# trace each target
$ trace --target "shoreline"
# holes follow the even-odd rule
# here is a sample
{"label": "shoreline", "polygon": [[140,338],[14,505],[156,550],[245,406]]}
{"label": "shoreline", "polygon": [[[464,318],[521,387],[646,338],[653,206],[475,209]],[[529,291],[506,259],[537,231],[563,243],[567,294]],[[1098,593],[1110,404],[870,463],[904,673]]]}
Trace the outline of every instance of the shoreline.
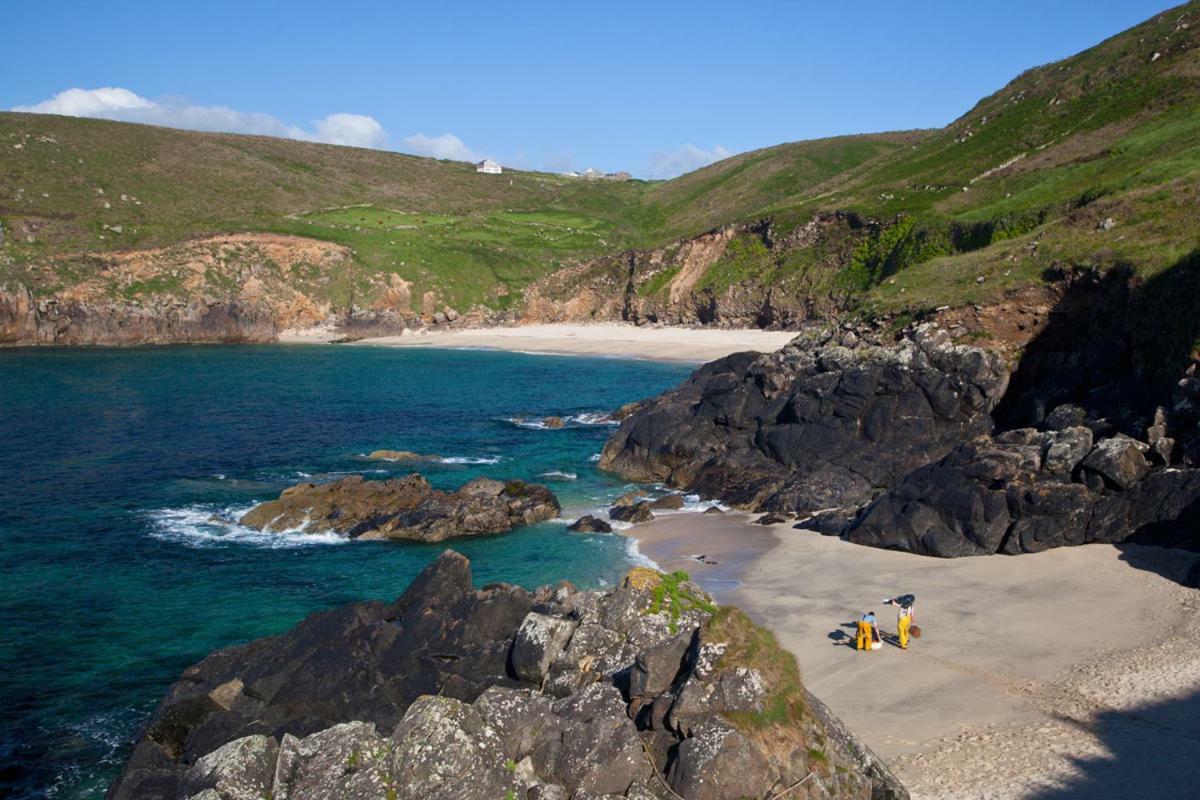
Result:
{"label": "shoreline", "polygon": [[[1134,545],[1086,545],[1017,556],[990,556],[945,560],[864,547],[782,525],[758,526],[742,513],[662,518],[624,532],[637,538],[641,553],[667,571],[685,569],[721,602],[736,605],[773,631],[798,660],[806,687],[888,762],[916,798],[1155,797],[1176,787],[1168,766],[1186,755],[1200,737],[1200,592],[1178,583],[1200,554]],[[853,649],[853,623],[863,611],[875,610],[884,634],[895,630],[895,618],[881,598],[910,592],[917,596],[916,621],[926,633],[905,652],[888,642],[880,652],[860,653]],[[718,565],[704,565],[686,557],[701,552]]]}
{"label": "shoreline", "polygon": [[[698,363],[714,360],[736,352],[747,351],[771,352],[785,345],[797,335],[795,331],[767,331],[759,329],[719,329],[639,326],[620,323],[552,323],[451,331],[407,332],[403,335],[368,338],[349,343],[354,346],[399,347],[492,350],[548,355],[608,357]],[[321,339],[296,335],[280,335],[280,343],[314,343]]]}

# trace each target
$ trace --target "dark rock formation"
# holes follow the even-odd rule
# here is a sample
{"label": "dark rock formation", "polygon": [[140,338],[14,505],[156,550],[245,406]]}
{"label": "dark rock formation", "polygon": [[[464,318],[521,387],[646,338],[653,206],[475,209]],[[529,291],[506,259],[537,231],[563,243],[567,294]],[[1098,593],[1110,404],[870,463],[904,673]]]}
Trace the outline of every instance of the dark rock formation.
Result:
{"label": "dark rock formation", "polygon": [[612,520],[637,524],[653,520],[652,505],[649,501],[642,500],[631,504],[616,505],[609,510],[609,515]]}
{"label": "dark rock formation", "polygon": [[685,503],[685,499],[683,495],[677,493],[671,493],[657,498],[651,502],[651,510],[678,510],[683,508]]}
{"label": "dark rock formation", "polygon": [[[696,586],[638,568],[609,593],[579,592],[567,583],[530,592],[503,584],[474,591],[466,559],[447,551],[395,603],[360,603],[311,617],[287,633],[215,653],[187,670],[160,706],[108,796],[112,800],[367,798],[567,798],[766,797],[804,780],[812,797],[904,800],[907,795],[876,758],[821,708],[813,715],[793,660],[738,611],[715,608]],[[669,579],[671,590],[655,593]]]}
{"label": "dark rock formation", "polygon": [[845,538],[857,543],[941,556],[1035,552],[1058,546],[1100,542],[1140,541],[1176,545],[1195,533],[1194,525],[1183,517],[1186,508],[1200,500],[1200,469],[1161,469],[1151,472],[1141,452],[1149,446],[1120,435],[1091,446],[1091,433],[1084,427],[1058,431],[1016,430],[966,443],[938,461],[911,473],[845,527]]}
{"label": "dark rock formation", "polygon": [[585,515],[568,526],[568,530],[575,532],[596,533],[612,533],[612,528],[608,522],[590,515]]}
{"label": "dark rock formation", "polygon": [[334,532],[352,538],[375,539],[402,539],[437,543],[453,537],[505,532],[518,525],[553,519],[561,509],[551,490],[538,484],[477,478],[451,493],[434,490],[421,474],[414,473],[403,478],[384,481],[367,481],[356,475],[326,484],[302,483],[284,490],[278,499],[257,506],[241,518],[240,524],[262,530],[279,531],[298,529],[305,533]]}
{"label": "dark rock formation", "polygon": [[631,480],[663,482],[751,509],[799,513],[864,503],[914,469],[945,454],[962,441],[992,430],[991,410],[1003,395],[1008,372],[1000,358],[977,348],[951,345],[945,332],[927,326],[896,346],[871,345],[826,328],[811,328],[779,352],[768,354],[740,353],[703,366],[681,386],[647,402],[627,418],[605,446],[599,465]]}

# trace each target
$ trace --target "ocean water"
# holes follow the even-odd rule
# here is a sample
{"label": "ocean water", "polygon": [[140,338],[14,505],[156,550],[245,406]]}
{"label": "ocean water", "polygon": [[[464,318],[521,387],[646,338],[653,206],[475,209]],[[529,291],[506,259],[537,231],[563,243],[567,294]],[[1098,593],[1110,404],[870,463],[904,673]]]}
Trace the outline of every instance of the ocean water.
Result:
{"label": "ocean water", "polygon": [[[344,541],[335,537],[264,534],[240,528],[229,520],[301,479],[319,481],[357,472],[373,479],[408,473],[415,467],[365,460],[362,455],[377,448],[405,449],[439,456],[440,461],[416,467],[437,486],[450,489],[477,475],[537,480],[551,485],[564,505],[564,520],[451,544],[472,559],[477,583],[502,580],[532,586],[566,577],[589,588],[612,584],[638,557],[623,536],[570,534],[564,524],[630,488],[596,470],[595,459],[611,429],[595,415],[680,382],[691,367],[643,361],[477,352],[321,346],[253,347],[0,351],[0,797],[101,798],[155,704],[183,669],[214,649],[285,630],[309,613],[353,600],[395,597],[446,545]],[[564,429],[545,429],[538,420],[552,414],[569,418]]]}

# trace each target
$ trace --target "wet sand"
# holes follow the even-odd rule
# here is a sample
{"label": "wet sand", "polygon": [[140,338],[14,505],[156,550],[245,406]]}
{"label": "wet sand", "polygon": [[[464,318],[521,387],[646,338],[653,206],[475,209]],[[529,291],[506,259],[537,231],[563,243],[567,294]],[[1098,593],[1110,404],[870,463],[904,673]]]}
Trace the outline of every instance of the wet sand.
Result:
{"label": "wet sand", "polygon": [[[1200,749],[1200,594],[1178,583],[1200,556],[1180,551],[1133,546],[1090,545],[1016,557],[998,556],[943,560],[862,547],[781,525],[761,528],[740,515],[676,516],[633,528],[642,552],[666,570],[684,569],[725,603],[736,604],[769,627],[798,658],[807,686],[891,764],[917,798],[1063,798],[1180,796],[1176,764],[1188,763]],[[875,610],[885,633],[895,630],[895,613],[880,601],[901,592],[917,595],[916,620],[925,634],[905,652],[889,642],[881,651],[859,653],[852,648],[852,625],[863,611]],[[716,566],[703,565],[685,556],[703,552]]]}

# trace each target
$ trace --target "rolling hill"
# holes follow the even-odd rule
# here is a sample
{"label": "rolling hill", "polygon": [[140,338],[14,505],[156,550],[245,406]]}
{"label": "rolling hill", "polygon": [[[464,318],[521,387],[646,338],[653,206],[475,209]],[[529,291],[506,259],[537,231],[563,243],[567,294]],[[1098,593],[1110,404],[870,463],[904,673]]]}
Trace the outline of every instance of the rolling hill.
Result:
{"label": "rolling hill", "polygon": [[[939,307],[991,303],[1070,271],[1124,269],[1143,280],[1185,260],[1200,244],[1195,214],[1200,155],[1200,4],[1188,2],[1066,60],[1028,70],[943,129],[840,137],[787,144],[738,155],[668,182],[589,181],[536,172],[475,173],[470,165],[384,152],[248,136],[198,133],[95,120],[0,112],[0,287],[0,341],[109,341],[109,337],[63,334],[103,311],[108,332],[124,314],[204,316],[219,306],[235,316],[257,316],[254,329],[227,338],[260,338],[281,327],[310,324],[358,308],[358,318],[400,326],[454,308],[479,323],[535,312],[539,318],[613,318],[690,323],[792,325],[811,313],[901,317]],[[145,335],[150,342],[221,336],[196,327]]]}

